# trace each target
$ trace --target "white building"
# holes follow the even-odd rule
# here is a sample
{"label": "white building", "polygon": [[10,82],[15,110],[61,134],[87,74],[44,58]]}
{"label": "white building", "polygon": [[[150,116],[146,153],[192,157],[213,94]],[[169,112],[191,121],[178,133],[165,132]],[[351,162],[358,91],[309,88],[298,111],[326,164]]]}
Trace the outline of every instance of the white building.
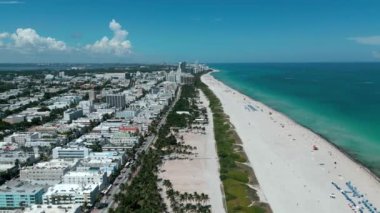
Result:
{"label": "white building", "polygon": [[130,119],[134,118],[136,115],[137,113],[138,115],[138,110],[126,110],[117,112],[116,111],[115,118]]}
{"label": "white building", "polygon": [[130,136],[129,134],[123,133],[119,132],[121,133],[116,133],[112,134],[111,138],[109,139],[110,143],[116,145],[120,146],[124,146],[132,148],[138,141],[139,138],[135,136]]}
{"label": "white building", "polygon": [[61,147],[55,147],[53,150],[53,155],[52,153],[53,159],[58,159],[58,158],[62,159],[73,158],[84,158],[88,157],[89,153],[89,149],[85,147],[69,147],[65,148]]}
{"label": "white building", "polygon": [[96,95],[94,90],[91,90],[88,92],[89,96],[89,101],[94,101],[96,99]]}
{"label": "white building", "polygon": [[13,133],[13,134],[4,138],[4,142],[11,143],[16,143],[21,146],[25,146],[25,143],[34,141],[39,139],[40,138],[40,134],[37,132],[16,132],[18,133]]}
{"label": "white building", "polygon": [[21,123],[25,121],[26,119],[25,115],[21,115],[17,114],[15,115],[10,115],[3,119],[1,119],[5,122],[12,124]]}
{"label": "white building", "polygon": [[69,109],[65,111],[64,114],[63,120],[66,120],[64,121],[69,122],[83,116],[83,110],[81,109]]}
{"label": "white building", "polygon": [[60,72],[59,72],[58,76],[61,78],[65,78],[65,73],[66,72],[62,71]]}
{"label": "white building", "polygon": [[62,141],[58,138],[40,138],[40,139],[29,141],[31,142],[27,142],[23,145],[26,147],[49,147],[53,144],[55,144],[59,142],[60,141]]}
{"label": "white building", "polygon": [[81,204],[74,204],[64,205],[62,204],[58,206],[58,205],[36,204],[31,205],[31,206],[24,209],[23,212],[28,213],[80,213],[81,211]]}
{"label": "white building", "polygon": [[57,97],[57,101],[60,102],[67,102],[71,104],[72,103],[78,103],[81,99],[83,97],[76,95],[65,95],[67,96],[63,96]]}
{"label": "white building", "polygon": [[70,103],[66,102],[54,102],[53,104],[48,106],[48,107],[50,110],[57,109],[62,109],[70,106]]}
{"label": "white building", "polygon": [[54,75],[50,74],[46,74],[45,76],[45,80],[53,80],[54,79]]}
{"label": "white building", "polygon": [[175,83],[176,81],[176,72],[172,71],[170,71],[166,76],[166,81],[173,82]]}
{"label": "white building", "polygon": [[64,204],[82,204],[87,203],[88,206],[92,206],[94,203],[98,194],[99,194],[99,189],[98,185],[94,184],[85,185],[73,184],[56,184],[55,186],[49,187],[47,191],[43,196],[43,204],[51,204],[55,205]]}
{"label": "white building", "polygon": [[123,108],[126,106],[126,98],[125,94],[110,94],[105,96],[106,98],[106,102],[110,107]]}
{"label": "white building", "polygon": [[71,171],[67,173],[63,176],[63,183],[68,184],[77,184],[81,185],[96,184],[99,186],[99,190],[101,190],[108,185],[108,180],[105,172],[101,172],[100,169],[97,173],[86,171]]}
{"label": "white building", "polygon": [[122,72],[123,73],[105,73],[104,76],[105,79],[114,79],[125,80],[126,78],[126,73]]}
{"label": "white building", "polygon": [[80,101],[79,104],[79,106],[77,106],[83,110],[83,114],[86,115],[87,115],[94,111],[94,106],[92,101]]}
{"label": "white building", "polygon": [[194,76],[192,74],[188,73],[184,73],[183,75],[182,73],[181,80],[181,84],[192,84],[194,81]]}
{"label": "white building", "polygon": [[110,177],[119,167],[120,169],[120,164],[111,159],[105,159],[101,160],[95,159],[86,159],[81,162],[82,166],[78,167],[77,170],[78,171],[88,171],[90,172],[95,170],[101,171],[106,173],[107,177]]}
{"label": "white building", "polygon": [[177,69],[176,74],[176,83],[180,84],[181,83],[182,69],[181,64],[183,63],[180,62]]}
{"label": "white building", "polygon": [[60,159],[55,159],[48,162],[40,162],[33,166],[29,166],[21,168],[20,173],[20,180],[24,182],[28,182],[34,184],[55,185],[53,184],[61,183],[63,175],[69,171],[77,166],[78,161],[68,161]]}
{"label": "white building", "polygon": [[18,161],[19,163],[32,162],[35,160],[34,155],[21,151],[13,150],[15,151],[2,151],[4,150],[0,151],[0,164],[11,164],[16,165],[14,164]]}

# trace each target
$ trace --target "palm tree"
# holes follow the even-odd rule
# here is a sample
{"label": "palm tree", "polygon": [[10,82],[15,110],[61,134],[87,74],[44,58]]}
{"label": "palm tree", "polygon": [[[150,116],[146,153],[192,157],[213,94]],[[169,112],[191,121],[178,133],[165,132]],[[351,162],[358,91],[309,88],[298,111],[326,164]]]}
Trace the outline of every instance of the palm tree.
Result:
{"label": "palm tree", "polygon": [[186,200],[190,199],[188,198],[189,194],[186,192],[182,195],[184,195],[184,199]]}
{"label": "palm tree", "polygon": [[193,200],[194,202],[194,198],[193,194],[189,194],[188,196],[188,200],[192,202]]}
{"label": "palm tree", "polygon": [[209,196],[207,194],[201,193],[200,196],[201,201],[204,202],[208,202],[209,200]]}
{"label": "palm tree", "polygon": [[170,189],[166,191],[167,197],[168,198],[170,199],[174,197],[174,193],[173,189]]}
{"label": "palm tree", "polygon": [[180,194],[180,200],[179,198],[180,202],[182,202],[186,200],[186,198],[184,194]]}
{"label": "palm tree", "polygon": [[201,199],[200,195],[196,192],[194,192],[194,198],[196,202],[200,202],[201,200]]}
{"label": "palm tree", "polygon": [[202,206],[200,203],[197,203],[196,206],[197,212],[201,212]]}
{"label": "palm tree", "polygon": [[175,197],[179,197],[180,193],[179,191],[175,191],[175,194],[174,192]]}
{"label": "palm tree", "polygon": [[168,180],[164,180],[163,183],[164,186],[170,189],[172,189],[172,183]]}

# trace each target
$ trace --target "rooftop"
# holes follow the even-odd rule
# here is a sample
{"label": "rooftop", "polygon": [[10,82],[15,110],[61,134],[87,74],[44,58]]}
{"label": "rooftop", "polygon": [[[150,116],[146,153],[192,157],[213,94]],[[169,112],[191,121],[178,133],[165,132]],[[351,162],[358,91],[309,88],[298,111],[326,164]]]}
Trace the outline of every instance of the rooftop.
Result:
{"label": "rooftop", "polygon": [[76,193],[74,194],[88,193],[94,190],[98,185],[96,184],[78,185],[80,184],[57,184],[53,186],[48,188],[47,192],[44,194],[47,196],[49,196],[53,194],[65,194],[69,193],[71,194]]}
{"label": "rooftop", "polygon": [[79,161],[75,160],[70,160],[56,159],[52,159],[52,160],[45,162],[40,162],[32,166],[21,168],[24,169],[60,169],[69,167],[73,167]]}
{"label": "rooftop", "polygon": [[91,177],[99,175],[102,175],[98,173],[102,173],[100,171],[97,173],[92,172],[88,171],[71,171],[67,173],[66,172],[65,177]]}
{"label": "rooftop", "polygon": [[30,194],[34,194],[40,191],[40,190],[44,190],[42,186],[27,184],[29,183],[24,183],[18,180],[12,180],[10,181],[9,181],[0,186],[0,193],[15,193]]}
{"label": "rooftop", "polygon": [[78,211],[78,210],[81,206],[80,204],[60,205],[49,205],[35,204],[25,209],[24,212],[29,213],[74,213]]}

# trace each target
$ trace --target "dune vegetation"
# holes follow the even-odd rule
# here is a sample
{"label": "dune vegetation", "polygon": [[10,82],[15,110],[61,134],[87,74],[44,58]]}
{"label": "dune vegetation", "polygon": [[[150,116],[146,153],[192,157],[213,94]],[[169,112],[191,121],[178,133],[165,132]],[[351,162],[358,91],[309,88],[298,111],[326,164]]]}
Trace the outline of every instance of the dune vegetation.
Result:
{"label": "dune vegetation", "polygon": [[248,162],[247,158],[241,146],[240,139],[236,133],[233,126],[230,122],[228,116],[224,113],[222,105],[216,95],[200,80],[200,76],[197,76],[195,82],[196,87],[202,90],[209,100],[211,109],[213,114],[214,128],[216,143],[220,166],[220,177],[223,183],[224,190],[227,207],[227,212],[252,212],[256,213],[267,212],[271,212],[270,207],[265,203],[260,202],[255,190],[248,186],[258,184],[251,167],[247,166]]}

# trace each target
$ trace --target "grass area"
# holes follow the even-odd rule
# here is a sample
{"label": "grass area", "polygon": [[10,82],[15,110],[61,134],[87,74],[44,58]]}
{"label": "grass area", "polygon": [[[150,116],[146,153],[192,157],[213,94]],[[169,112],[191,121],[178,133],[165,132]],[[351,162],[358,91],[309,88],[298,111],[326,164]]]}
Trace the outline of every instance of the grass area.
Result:
{"label": "grass area", "polygon": [[200,76],[196,76],[195,86],[202,90],[209,100],[211,109],[213,114],[214,128],[215,137],[220,166],[220,177],[223,183],[227,206],[227,212],[241,212],[256,213],[271,212],[270,208],[267,204],[259,202],[257,194],[255,190],[250,188],[247,184],[257,184],[257,181],[254,175],[252,168],[244,165],[243,163],[247,162],[247,158],[243,150],[240,145],[241,141],[230,122],[228,116],[224,113],[221,102],[214,93],[200,80]]}

